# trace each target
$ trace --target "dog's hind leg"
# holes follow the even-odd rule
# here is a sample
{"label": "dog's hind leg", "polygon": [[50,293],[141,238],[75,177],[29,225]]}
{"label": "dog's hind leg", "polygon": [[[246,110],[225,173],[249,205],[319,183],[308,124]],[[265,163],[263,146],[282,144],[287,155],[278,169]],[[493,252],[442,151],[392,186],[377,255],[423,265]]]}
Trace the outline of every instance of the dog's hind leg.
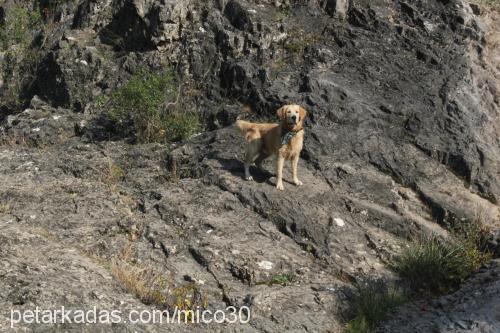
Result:
{"label": "dog's hind leg", "polygon": [[261,149],[262,143],[259,135],[256,133],[252,134],[250,132],[247,138],[248,139],[246,147],[245,156],[244,170],[245,174],[245,179],[249,181],[253,180],[253,178],[250,174],[250,166],[256,159],[259,155]]}
{"label": "dog's hind leg", "polygon": [[254,178],[250,175],[250,171],[249,170],[251,162],[249,162],[246,160],[245,159],[244,168],[245,176],[245,180],[250,181],[254,180],[252,179]]}

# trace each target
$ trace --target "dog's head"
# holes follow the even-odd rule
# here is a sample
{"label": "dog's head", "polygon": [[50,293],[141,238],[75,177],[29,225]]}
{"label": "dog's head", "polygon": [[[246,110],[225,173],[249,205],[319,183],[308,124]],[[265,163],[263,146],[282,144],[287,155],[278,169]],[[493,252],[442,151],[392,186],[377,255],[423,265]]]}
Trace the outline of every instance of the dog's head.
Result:
{"label": "dog's head", "polygon": [[292,104],[293,105],[286,105],[277,110],[277,115],[281,120],[284,127],[290,131],[298,131],[302,129],[304,120],[307,115],[307,111],[303,108],[301,106]]}

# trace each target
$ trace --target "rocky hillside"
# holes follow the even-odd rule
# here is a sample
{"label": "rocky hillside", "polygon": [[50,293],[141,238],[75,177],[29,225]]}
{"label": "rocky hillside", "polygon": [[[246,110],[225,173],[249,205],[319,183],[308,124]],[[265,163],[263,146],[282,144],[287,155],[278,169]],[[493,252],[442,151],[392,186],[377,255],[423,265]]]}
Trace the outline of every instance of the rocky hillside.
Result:
{"label": "rocky hillside", "polygon": [[[156,294],[177,297],[186,285],[212,310],[249,305],[253,318],[248,324],[195,326],[115,325],[98,327],[104,331],[135,331],[342,332],[356,281],[369,277],[391,281],[397,278],[386,262],[409,239],[417,235],[434,233],[447,238],[451,224],[482,218],[491,230],[488,246],[498,256],[500,214],[500,13],[490,6],[458,0],[216,0],[45,0],[31,1],[3,0],[0,4],[0,62],[0,310],[8,317],[8,309],[57,308],[147,309],[167,303]],[[272,159],[264,164],[266,171],[253,170],[255,182],[243,181],[242,139],[232,126],[237,117],[257,121],[276,121],[275,110],[285,103],[299,103],[309,111],[304,148],[299,165],[303,188],[285,181],[285,192],[276,191]],[[142,140],[132,131],[120,131],[111,111],[116,109],[119,92],[145,68],[153,73],[168,73],[172,92],[160,108],[168,115],[194,113],[199,121],[177,138],[162,137],[170,128],[153,129],[156,140]],[[497,279],[483,279],[484,274],[494,276],[499,268],[493,264],[461,291],[466,296],[482,286],[500,296]],[[62,323],[55,330],[96,332],[97,327]],[[451,332],[459,317],[434,324],[438,331]],[[481,331],[472,324],[462,332],[494,332],[494,325]],[[457,302],[438,303],[450,313],[456,310]],[[401,322],[396,318],[387,327],[396,333]],[[486,300],[480,308],[469,307],[479,313],[492,306]],[[159,292],[137,287],[145,280]],[[130,130],[137,119],[131,118],[121,125]],[[0,320],[0,330],[7,331],[10,323]],[[418,316],[419,307],[402,309]],[[285,167],[285,180],[290,181],[289,166]],[[35,325],[18,324],[29,330]]]}

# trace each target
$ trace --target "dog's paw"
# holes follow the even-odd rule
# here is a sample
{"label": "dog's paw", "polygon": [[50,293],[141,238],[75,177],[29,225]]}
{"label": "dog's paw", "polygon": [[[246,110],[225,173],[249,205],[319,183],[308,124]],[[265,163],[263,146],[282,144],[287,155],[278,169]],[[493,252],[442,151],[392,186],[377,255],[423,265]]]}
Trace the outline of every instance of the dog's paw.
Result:
{"label": "dog's paw", "polygon": [[249,181],[253,181],[253,177],[251,176],[247,176],[249,177],[245,177],[245,180]]}
{"label": "dog's paw", "polygon": [[282,183],[278,183],[276,186],[277,189],[283,191],[284,189],[284,187]]}
{"label": "dog's paw", "polygon": [[304,183],[299,180],[297,178],[295,181],[294,179],[294,184],[297,186],[302,186],[303,184]]}

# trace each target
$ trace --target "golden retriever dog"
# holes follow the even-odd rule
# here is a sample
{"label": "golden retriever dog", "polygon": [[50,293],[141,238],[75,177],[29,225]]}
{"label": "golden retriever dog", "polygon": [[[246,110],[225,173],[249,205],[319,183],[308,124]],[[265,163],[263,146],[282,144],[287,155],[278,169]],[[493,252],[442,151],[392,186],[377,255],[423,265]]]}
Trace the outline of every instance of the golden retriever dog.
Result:
{"label": "golden retriever dog", "polygon": [[263,160],[272,155],[276,155],[276,175],[277,179],[276,188],[283,191],[282,172],[285,159],[291,161],[293,183],[300,187],[303,183],[297,178],[297,169],[300,153],[303,147],[304,131],[303,124],[308,111],[298,105],[286,105],[277,110],[277,115],[281,121],[279,124],[271,123],[253,123],[241,120],[236,121],[236,126],[246,138],[244,171],[246,180],[253,180],[249,170],[251,164],[255,162],[256,166],[260,167]]}

